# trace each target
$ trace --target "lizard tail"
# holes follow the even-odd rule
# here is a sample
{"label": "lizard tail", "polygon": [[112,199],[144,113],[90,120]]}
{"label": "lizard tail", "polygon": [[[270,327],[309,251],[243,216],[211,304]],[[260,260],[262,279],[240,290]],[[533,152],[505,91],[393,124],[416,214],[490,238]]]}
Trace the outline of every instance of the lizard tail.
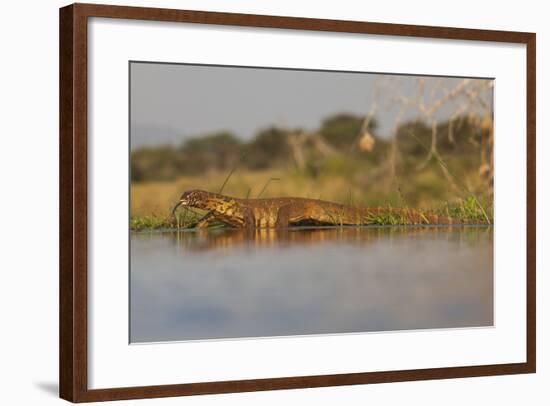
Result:
{"label": "lizard tail", "polygon": [[356,213],[352,213],[352,218],[353,216],[358,224],[380,224],[403,225],[446,225],[459,224],[460,222],[450,217],[428,213],[423,213],[415,209],[389,208],[380,207],[376,208],[365,208],[357,209]]}

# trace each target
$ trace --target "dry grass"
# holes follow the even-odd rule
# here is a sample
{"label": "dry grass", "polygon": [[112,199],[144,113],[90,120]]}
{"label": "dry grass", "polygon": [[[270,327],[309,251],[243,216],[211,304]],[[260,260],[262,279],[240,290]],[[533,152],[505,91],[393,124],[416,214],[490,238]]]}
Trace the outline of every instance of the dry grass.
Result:
{"label": "dry grass", "polygon": [[[224,188],[223,193],[231,196],[244,198],[248,197],[255,198],[261,193],[261,197],[275,197],[279,196],[317,198],[348,204],[350,200],[350,195],[354,203],[362,205],[367,202],[364,190],[358,186],[352,187],[347,177],[339,176],[322,177],[313,180],[309,177],[298,174],[292,171],[270,170],[266,171],[238,171],[234,173]],[[209,173],[196,178],[190,177],[183,177],[171,182],[161,182],[133,183],[131,189],[131,216],[160,216],[167,215],[179,197],[184,191],[194,189],[201,189],[213,192],[218,192],[228,174],[221,173]],[[274,178],[278,180],[269,181]],[[382,199],[377,199],[382,203]]]}

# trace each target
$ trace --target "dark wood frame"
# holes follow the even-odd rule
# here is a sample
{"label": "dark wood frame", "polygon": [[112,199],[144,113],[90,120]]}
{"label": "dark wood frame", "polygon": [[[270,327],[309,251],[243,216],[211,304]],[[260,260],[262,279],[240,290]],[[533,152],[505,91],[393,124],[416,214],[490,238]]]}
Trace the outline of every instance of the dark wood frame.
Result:
{"label": "dark wood frame", "polygon": [[[73,402],[82,402],[283,389],[482,376],[509,374],[532,373],[536,371],[536,233],[535,138],[536,116],[536,35],[531,33],[374,23],[256,15],[83,4],[74,4],[60,9],[60,297],[60,397]],[[448,39],[502,42],[527,44],[527,97],[526,101],[527,121],[527,258],[527,295],[526,362],[522,363],[342,374],[183,384],[101,389],[89,389],[87,383],[87,101],[87,22],[89,17],[129,19],[307,30]]]}

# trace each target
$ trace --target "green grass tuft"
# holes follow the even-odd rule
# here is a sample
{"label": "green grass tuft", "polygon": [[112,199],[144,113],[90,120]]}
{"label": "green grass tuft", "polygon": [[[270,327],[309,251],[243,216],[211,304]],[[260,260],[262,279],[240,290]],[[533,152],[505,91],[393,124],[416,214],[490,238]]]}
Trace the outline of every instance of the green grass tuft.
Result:
{"label": "green grass tuft", "polygon": [[367,220],[365,224],[374,225],[385,225],[383,226],[392,225],[390,226],[403,225],[410,223],[409,222],[408,216],[402,213],[388,212],[387,213],[383,213],[371,216]]}
{"label": "green grass tuft", "polygon": [[484,206],[476,197],[472,195],[455,203],[450,205],[447,203],[445,207],[439,210],[436,214],[441,215],[446,215],[454,219],[460,220],[463,224],[493,224],[493,210],[491,206]]}
{"label": "green grass tuft", "polygon": [[176,212],[174,216],[166,216],[164,217],[156,215],[140,216],[132,216],[130,219],[130,230],[134,231],[151,230],[168,229],[191,228],[195,226],[202,216],[203,214],[188,210],[182,210],[184,211]]}

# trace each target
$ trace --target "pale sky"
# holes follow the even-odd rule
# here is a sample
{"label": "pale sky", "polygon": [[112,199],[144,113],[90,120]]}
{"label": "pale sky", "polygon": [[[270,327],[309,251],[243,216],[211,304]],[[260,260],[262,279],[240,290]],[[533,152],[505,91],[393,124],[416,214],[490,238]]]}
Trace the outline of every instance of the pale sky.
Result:
{"label": "pale sky", "polygon": [[[364,116],[369,112],[378,89],[376,116],[380,125],[379,136],[388,136],[392,133],[399,110],[399,105],[391,101],[394,95],[413,97],[417,92],[419,76],[415,76],[344,72],[194,65],[132,62],[130,66],[131,73],[130,90],[131,112],[131,148],[147,145],[171,144],[178,145],[189,138],[227,129],[243,139],[250,139],[259,129],[275,126],[316,130],[323,119],[338,113],[351,113]],[[458,78],[425,77],[425,98],[430,98],[429,89],[436,87],[442,96],[444,89],[451,90],[464,79]],[[438,118],[446,119],[459,108],[462,100],[449,104],[438,113]],[[401,119],[415,118],[419,112],[413,109],[405,112]],[[492,94],[488,101],[492,106]]]}

